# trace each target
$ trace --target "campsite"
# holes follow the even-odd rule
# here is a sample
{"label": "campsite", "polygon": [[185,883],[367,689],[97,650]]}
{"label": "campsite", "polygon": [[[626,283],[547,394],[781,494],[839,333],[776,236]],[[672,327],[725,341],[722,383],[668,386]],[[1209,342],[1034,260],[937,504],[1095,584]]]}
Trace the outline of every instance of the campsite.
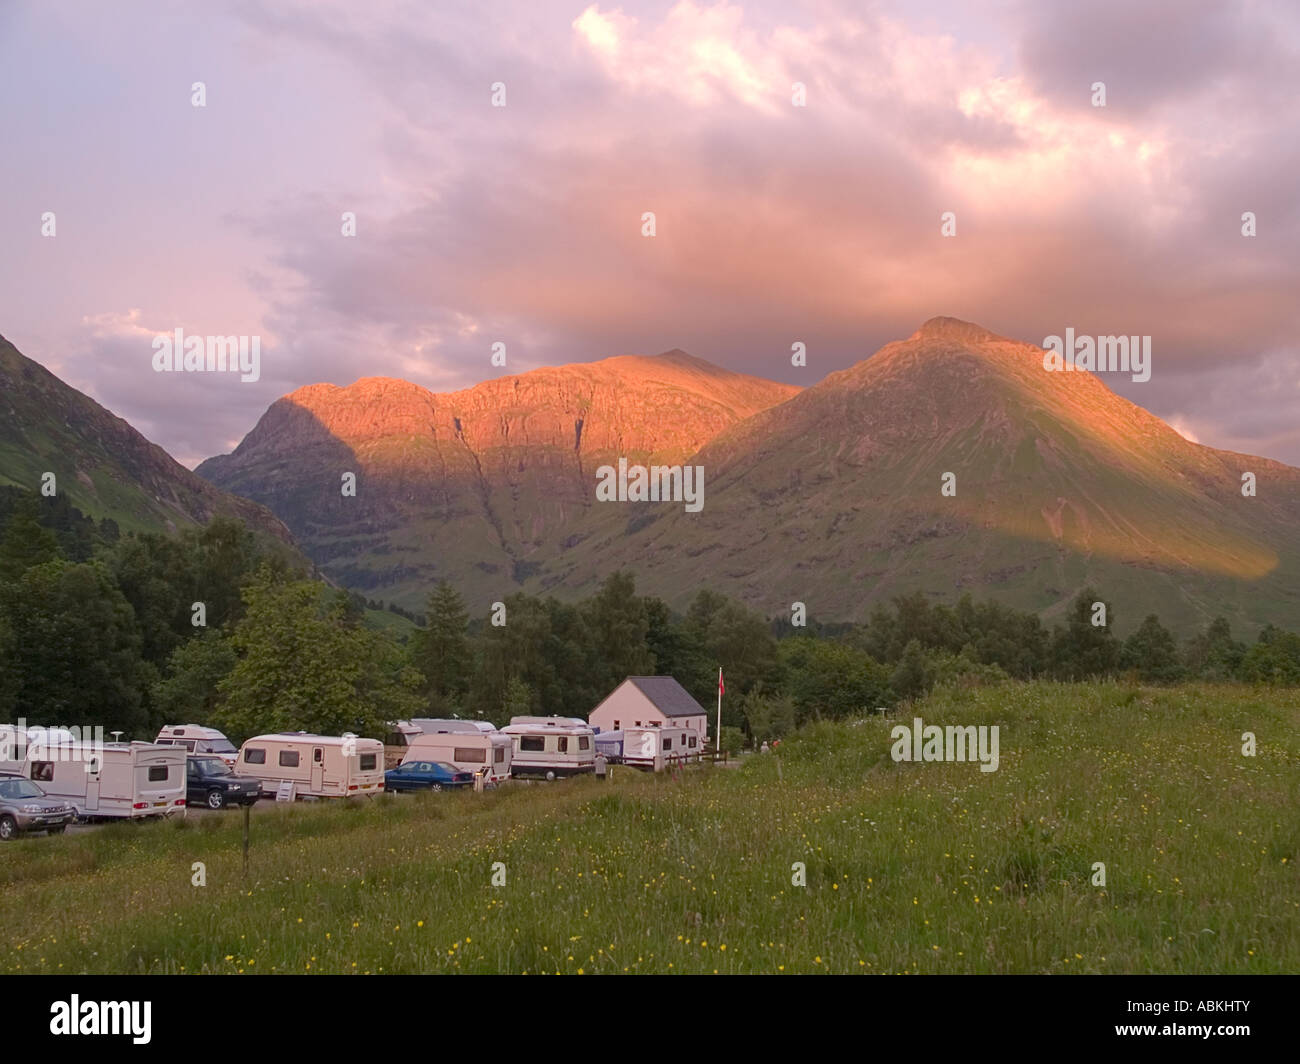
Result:
{"label": "campsite", "polygon": [[[780,754],[750,754],[731,772],[704,766],[679,773],[620,772],[607,784],[585,776],[523,789],[255,806],[248,870],[242,868],[239,817],[214,813],[7,843],[0,869],[0,971],[141,973],[660,972],[1130,972],[1282,973],[1300,968],[1300,837],[1292,811],[1300,798],[1300,695],[1207,685],[1170,690],[1132,685],[1031,683],[993,689],[939,690],[917,704],[917,717],[1001,726],[1002,764],[987,775],[964,763],[896,763],[889,755],[893,719],[876,715],[807,727],[781,744]],[[1245,730],[1265,736],[1254,758],[1239,752]],[[205,867],[205,886],[194,885],[196,861]],[[1226,800],[1206,801],[1207,780]]]}

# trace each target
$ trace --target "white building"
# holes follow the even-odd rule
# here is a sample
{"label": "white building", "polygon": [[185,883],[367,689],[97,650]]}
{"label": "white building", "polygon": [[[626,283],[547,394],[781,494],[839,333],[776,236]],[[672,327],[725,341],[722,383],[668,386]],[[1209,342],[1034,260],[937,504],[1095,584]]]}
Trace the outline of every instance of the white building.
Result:
{"label": "white building", "polygon": [[706,741],[708,730],[708,713],[672,676],[652,676],[648,677],[629,677],[592,711],[588,718],[591,725],[603,732],[627,728],[658,727],[673,725],[695,730],[702,745]]}

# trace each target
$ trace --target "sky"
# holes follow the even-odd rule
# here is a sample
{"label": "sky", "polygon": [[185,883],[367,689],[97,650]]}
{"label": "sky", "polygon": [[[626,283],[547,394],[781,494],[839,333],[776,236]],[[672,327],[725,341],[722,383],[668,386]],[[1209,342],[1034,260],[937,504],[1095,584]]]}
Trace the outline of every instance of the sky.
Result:
{"label": "sky", "polygon": [[[1107,373],[1105,383],[1202,444],[1300,462],[1300,4],[1238,0],[760,3],[421,2],[329,0],[95,3],[90,0],[0,0],[0,335],[190,465],[233,449],[274,399],[305,384],[395,375],[443,392],[546,365],[679,348],[733,370],[809,385],[945,314],[1036,344],[1053,334],[1152,336],[1151,380]],[[261,378],[153,371],[153,338],[179,328],[189,335],[260,336]],[[806,344],[807,366],[790,365],[793,343]],[[506,368],[491,364],[493,344],[506,344]],[[343,235],[343,212],[356,215],[356,236]],[[643,213],[654,212],[655,235],[643,236]],[[1255,236],[1243,236],[1243,213],[1255,215]]]}

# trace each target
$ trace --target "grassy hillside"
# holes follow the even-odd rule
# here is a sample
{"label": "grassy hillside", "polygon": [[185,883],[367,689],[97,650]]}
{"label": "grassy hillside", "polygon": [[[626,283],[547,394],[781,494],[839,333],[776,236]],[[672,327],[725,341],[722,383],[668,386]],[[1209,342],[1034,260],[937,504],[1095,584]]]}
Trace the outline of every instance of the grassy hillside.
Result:
{"label": "grassy hillside", "polygon": [[148,441],[130,425],[19,352],[10,342],[0,335],[0,485],[10,484],[32,492],[41,490],[45,473],[54,473],[57,491],[87,516],[112,518],[124,532],[160,532],[207,524],[216,515],[238,517],[259,533],[289,545],[293,541],[284,525],[263,506],[219,490],[172,459],[162,448]]}
{"label": "grassy hillside", "polygon": [[[775,755],[755,756],[740,770],[702,769],[676,781],[620,769],[613,780],[516,787],[493,794],[381,799],[367,806],[301,806],[255,811],[251,875],[241,879],[238,814],[11,843],[0,866],[0,971],[9,972],[976,972],[1293,972],[1300,969],[1300,772],[1300,693],[1210,687],[1161,690],[1118,686],[1030,684],[934,695],[915,710],[928,724],[999,724],[1001,767],[985,774],[974,764],[897,764],[889,758],[891,720],[815,726],[782,745],[780,779]],[[791,864],[806,863],[807,888],[791,886]],[[191,886],[193,861],[206,862],[207,887]],[[1257,757],[1241,756],[1242,732],[1258,736]],[[1091,886],[1092,865],[1105,861],[1107,886]],[[491,887],[491,865],[505,863],[507,885]]]}

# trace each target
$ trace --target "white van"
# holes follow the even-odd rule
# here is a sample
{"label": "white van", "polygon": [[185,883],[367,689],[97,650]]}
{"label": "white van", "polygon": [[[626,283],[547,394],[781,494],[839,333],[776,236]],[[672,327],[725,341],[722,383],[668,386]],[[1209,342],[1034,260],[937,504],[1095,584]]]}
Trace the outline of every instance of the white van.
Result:
{"label": "white van", "polygon": [[511,766],[512,776],[541,776],[548,780],[563,776],[594,772],[595,746],[593,729],[578,718],[515,716],[502,733],[510,736],[514,747]]}
{"label": "white van", "polygon": [[384,746],[379,740],[347,735],[340,737],[314,735],[303,732],[284,732],[249,738],[240,749],[236,769],[237,774],[261,779],[263,795],[275,796],[282,783],[291,783],[293,796],[338,797],[372,795],[382,792],[384,785]]}
{"label": "white van", "polygon": [[496,784],[509,778],[512,770],[513,748],[512,737],[489,726],[487,730],[478,726],[486,722],[422,719],[419,723],[425,732],[412,740],[403,761],[439,761],[452,764],[461,769],[477,773],[487,767],[486,783]]}
{"label": "white van", "polygon": [[155,741],[158,745],[170,745],[183,746],[190,754],[208,754],[218,757],[234,768],[238,754],[238,750],[223,733],[216,729],[197,725],[166,725],[162,727]]}
{"label": "white van", "polygon": [[20,773],[40,785],[49,797],[69,802],[81,818],[136,818],[184,813],[186,802],[186,753],[185,749],[142,742],[97,744],[87,743],[49,747],[39,743],[29,746]]}
{"label": "white van", "polygon": [[700,760],[699,734],[694,728],[666,725],[661,727],[635,727],[622,729],[623,735],[621,761],[626,764],[660,771],[667,767]]}

